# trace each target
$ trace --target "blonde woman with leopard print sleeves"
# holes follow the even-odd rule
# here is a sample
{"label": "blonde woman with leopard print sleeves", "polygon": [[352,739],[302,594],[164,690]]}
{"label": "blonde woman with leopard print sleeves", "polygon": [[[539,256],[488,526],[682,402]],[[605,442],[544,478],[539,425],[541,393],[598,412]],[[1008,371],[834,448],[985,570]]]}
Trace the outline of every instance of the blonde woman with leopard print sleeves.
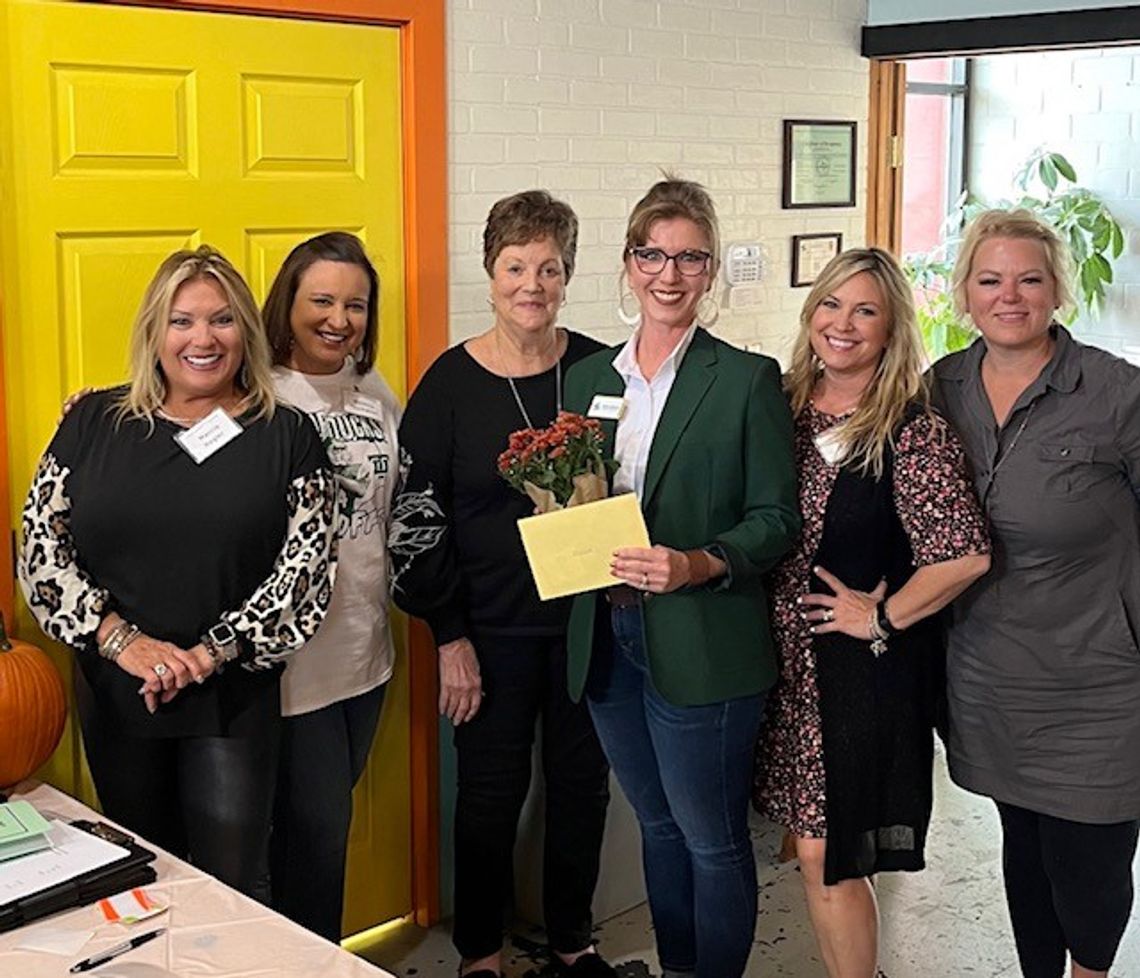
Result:
{"label": "blonde woman with leopard print sleeves", "polygon": [[19,575],[29,607],[45,631],[77,653],[76,695],[86,754],[107,816],[244,892],[262,898],[280,726],[280,661],[314,635],[324,617],[331,591],[335,486],[317,433],[304,414],[276,405],[265,338],[250,290],[223,256],[205,246],[173,254],[163,262],[145,294],[131,340],[130,383],[86,396],[66,415],[38,467],[25,507]]}

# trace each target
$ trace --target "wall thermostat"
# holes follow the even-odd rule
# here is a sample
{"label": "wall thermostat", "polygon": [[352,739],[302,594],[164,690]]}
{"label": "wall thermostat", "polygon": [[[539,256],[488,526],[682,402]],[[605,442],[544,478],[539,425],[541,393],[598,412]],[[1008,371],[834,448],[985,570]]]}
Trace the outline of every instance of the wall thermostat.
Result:
{"label": "wall thermostat", "polygon": [[758,242],[740,242],[730,244],[725,251],[724,273],[727,284],[732,287],[759,283],[764,275],[767,262],[763,246]]}

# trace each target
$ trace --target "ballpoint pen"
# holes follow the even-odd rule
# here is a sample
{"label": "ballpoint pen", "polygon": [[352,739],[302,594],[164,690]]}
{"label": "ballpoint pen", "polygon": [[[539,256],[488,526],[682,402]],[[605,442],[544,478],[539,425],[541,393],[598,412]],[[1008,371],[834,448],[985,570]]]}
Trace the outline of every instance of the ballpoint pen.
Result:
{"label": "ballpoint pen", "polygon": [[87,958],[73,965],[68,971],[72,974],[81,973],[97,967],[121,955],[142,945],[159,936],[165,932],[165,928],[160,928],[154,931],[139,935]]}

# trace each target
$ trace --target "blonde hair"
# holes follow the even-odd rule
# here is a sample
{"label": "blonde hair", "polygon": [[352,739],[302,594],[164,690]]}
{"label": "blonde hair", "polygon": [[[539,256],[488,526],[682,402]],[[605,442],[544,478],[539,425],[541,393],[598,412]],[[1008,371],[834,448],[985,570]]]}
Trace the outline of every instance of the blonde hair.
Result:
{"label": "blonde hair", "polygon": [[238,406],[240,413],[255,411],[258,417],[272,417],[276,402],[270,367],[269,348],[255,301],[245,281],[220,252],[206,244],[194,249],[175,252],[162,262],[146,290],[132,329],[129,358],[129,386],[119,402],[117,414],[120,420],[127,417],[143,419],[153,423],[153,415],[163,404],[168,388],[158,359],[168,330],[171,310],[177,292],[185,283],[197,280],[210,280],[216,283],[225,295],[241,339],[242,363],[234,382],[244,395]]}
{"label": "blonde hair", "polygon": [[658,221],[682,218],[690,221],[698,227],[708,239],[711,256],[709,268],[710,281],[715,279],[720,264],[720,240],[718,220],[711,197],[701,184],[666,173],[663,179],[654,184],[635,206],[628,220],[623,258],[633,249],[643,246],[648,239],[653,227]]}
{"label": "blonde hair", "polygon": [[1054,293],[1058,306],[1064,310],[1076,307],[1071,279],[1072,262],[1069,248],[1053,228],[1029,210],[1019,208],[1010,210],[992,209],[982,212],[970,223],[961,242],[951,277],[951,289],[956,309],[962,314],[967,313],[967,284],[977,250],[987,240],[994,238],[1005,238],[1037,241],[1041,244],[1045,262],[1045,271],[1054,281]]}
{"label": "blonde hair", "polygon": [[794,416],[798,417],[808,404],[824,366],[811,345],[811,321],[820,303],[853,276],[867,272],[876,283],[882,298],[887,326],[887,342],[874,374],[853,414],[838,430],[844,460],[862,474],[871,472],[877,480],[883,476],[887,447],[894,448],[894,436],[912,402],[917,399],[930,415],[929,394],[923,376],[925,359],[910,286],[896,260],[889,253],[877,248],[846,250],[831,260],[818,276],[802,307],[799,329],[785,383]]}

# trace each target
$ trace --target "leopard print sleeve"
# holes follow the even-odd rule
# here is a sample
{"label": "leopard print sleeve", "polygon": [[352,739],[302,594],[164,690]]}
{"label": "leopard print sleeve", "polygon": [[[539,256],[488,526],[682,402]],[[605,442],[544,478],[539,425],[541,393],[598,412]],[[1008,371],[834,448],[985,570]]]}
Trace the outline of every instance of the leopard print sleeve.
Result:
{"label": "leopard print sleeve", "polygon": [[66,487],[69,470],[49,451],[42,458],[33,480],[22,515],[23,544],[18,563],[18,576],[28,606],[43,630],[51,637],[73,648],[82,649],[92,641],[109,603],[109,591],[97,586],[80,568],[70,526],[71,506]]}
{"label": "leopard print sleeve", "polygon": [[293,479],[288,491],[288,525],[283,545],[270,575],[239,608],[222,616],[253,653],[241,663],[245,669],[255,670],[272,668],[314,636],[327,613],[333,587],[336,553],[335,521],[336,483],[328,469],[323,467]]}

